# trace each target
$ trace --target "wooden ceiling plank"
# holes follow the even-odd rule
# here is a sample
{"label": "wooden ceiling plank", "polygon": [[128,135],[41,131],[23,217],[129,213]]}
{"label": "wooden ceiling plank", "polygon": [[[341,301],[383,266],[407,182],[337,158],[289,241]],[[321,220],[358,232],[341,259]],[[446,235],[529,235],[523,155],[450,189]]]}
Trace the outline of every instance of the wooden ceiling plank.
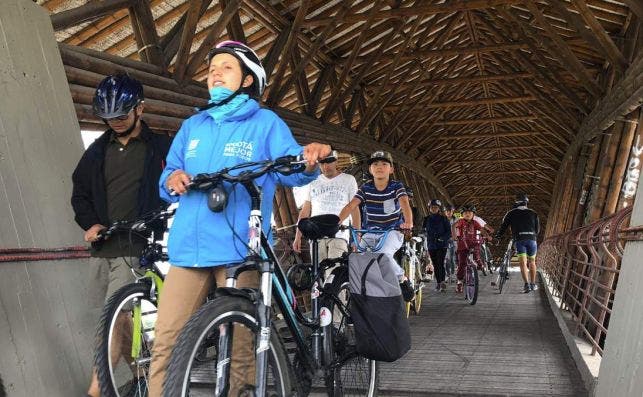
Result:
{"label": "wooden ceiling plank", "polygon": [[[303,0],[292,23],[288,32],[288,36],[281,55],[281,61],[279,64],[275,77],[272,81],[276,81],[281,82],[284,76],[289,60],[289,54],[292,50],[293,47],[298,46],[298,42],[297,38],[298,32],[308,10],[310,0]],[[269,106],[274,106],[278,103],[276,100],[278,92],[278,87],[274,85],[270,87],[270,88],[267,100],[266,101]]]}
{"label": "wooden ceiling plank", "polygon": [[210,49],[214,46],[229,22],[238,11],[241,4],[242,0],[230,0],[227,7],[223,9],[219,18],[216,23],[209,27],[209,31],[207,36],[202,42],[197,50],[192,55],[185,73],[185,78],[190,79],[194,76],[197,71],[203,64],[206,56]]}
{"label": "wooden ceiling plank", "polygon": [[90,21],[112,13],[115,11],[132,6],[136,0],[105,0],[98,2],[91,2],[81,6],[51,15],[51,20],[54,30],[57,31],[79,25],[84,22]]}
{"label": "wooden ceiling plank", "polygon": [[[526,43],[505,43],[503,44],[481,46],[475,46],[463,47],[447,48],[431,50],[416,50],[411,54],[404,55],[402,58],[403,60],[419,58],[426,60],[437,57],[446,57],[456,55],[470,55],[496,52],[500,52],[524,49],[528,47]],[[388,53],[384,56],[394,56],[394,53]]]}
{"label": "wooden ceiling plank", "polygon": [[[325,28],[316,38],[301,61],[297,64],[288,79],[279,88],[275,100],[276,104],[280,101],[289,89],[295,79],[299,78],[301,74],[309,64],[318,52],[328,36],[337,26],[342,20],[350,8],[344,4],[333,18],[333,22],[327,26]],[[297,47],[293,47],[295,50]]]}
{"label": "wooden ceiling plank", "polygon": [[643,21],[643,3],[639,0],[622,0],[638,18],[639,20]]}
{"label": "wooden ceiling plank", "polygon": [[353,118],[357,109],[360,98],[363,94],[363,88],[359,87],[354,91],[346,113],[346,117],[344,121],[344,126],[349,129],[353,128],[352,125]]}
{"label": "wooden ceiling plank", "polygon": [[587,24],[597,38],[601,46],[607,53],[610,60],[611,64],[622,72],[626,70],[629,64],[628,62],[614,43],[603,27],[588,7],[585,0],[571,0],[576,7],[583,19]]}
{"label": "wooden ceiling plank", "polygon": [[291,34],[293,25],[288,25],[278,33],[277,37],[263,61],[264,68],[266,72],[267,80],[269,86],[272,79],[272,74],[280,56],[281,56]]}
{"label": "wooden ceiling plank", "polygon": [[[438,5],[427,5],[419,4],[408,7],[379,11],[375,16],[376,19],[384,19],[397,18],[406,19],[415,16],[425,16],[443,13],[449,13],[461,11],[483,9],[503,5],[519,3],[522,0],[468,0],[461,2],[456,2]],[[315,18],[304,21],[304,25],[308,27],[323,26],[329,22],[329,18]],[[349,16],[345,21],[347,23],[355,23],[368,19],[368,13],[362,13]]]}

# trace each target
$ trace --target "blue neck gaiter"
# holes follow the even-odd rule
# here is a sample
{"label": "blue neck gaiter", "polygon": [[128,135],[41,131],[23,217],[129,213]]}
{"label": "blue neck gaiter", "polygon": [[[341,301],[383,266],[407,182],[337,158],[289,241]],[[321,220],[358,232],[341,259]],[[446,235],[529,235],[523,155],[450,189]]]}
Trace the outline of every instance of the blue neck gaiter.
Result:
{"label": "blue neck gaiter", "polygon": [[[220,122],[227,116],[231,115],[243,105],[249,98],[248,94],[243,93],[236,96],[228,102],[222,105],[213,107],[205,110],[211,115],[215,121]],[[209,89],[210,99],[208,103],[217,103],[222,101],[229,97],[234,92],[224,87],[219,86]]]}

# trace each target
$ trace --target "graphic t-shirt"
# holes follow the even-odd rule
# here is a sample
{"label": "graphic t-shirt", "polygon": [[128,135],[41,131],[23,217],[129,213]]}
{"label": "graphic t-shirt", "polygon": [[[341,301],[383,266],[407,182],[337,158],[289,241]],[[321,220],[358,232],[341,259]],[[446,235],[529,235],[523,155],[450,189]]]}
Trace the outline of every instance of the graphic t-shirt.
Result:
{"label": "graphic t-shirt", "polygon": [[[308,185],[308,191],[307,199],[311,204],[311,216],[326,214],[333,214],[338,215],[345,205],[349,203],[355,195],[357,191],[357,183],[354,177],[349,174],[342,173],[330,179],[322,174],[314,181]],[[342,238],[349,241],[349,233],[347,229],[346,231],[339,231],[336,235],[337,238]],[[349,217],[342,224],[349,225]]]}
{"label": "graphic t-shirt", "polygon": [[367,182],[359,188],[355,196],[360,200],[363,205],[362,220],[362,228],[367,229],[374,229],[387,230],[398,226],[402,223],[401,210],[399,198],[407,195],[404,185],[400,181],[390,180],[385,189],[381,191],[376,188],[372,182]]}

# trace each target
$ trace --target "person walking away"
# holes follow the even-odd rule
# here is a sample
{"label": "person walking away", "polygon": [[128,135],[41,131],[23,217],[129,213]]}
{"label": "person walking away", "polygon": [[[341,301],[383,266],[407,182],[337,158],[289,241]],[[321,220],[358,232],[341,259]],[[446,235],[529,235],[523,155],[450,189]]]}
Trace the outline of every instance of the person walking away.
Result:
{"label": "person walking away", "polygon": [[539,218],[536,212],[526,206],[529,201],[528,195],[521,193],[516,195],[514,207],[505,214],[502,223],[495,236],[498,239],[503,236],[508,227],[511,227],[512,236],[514,240],[521,270],[521,274],[524,282],[523,292],[527,293],[538,289],[536,282],[536,273],[537,237],[540,230]]}

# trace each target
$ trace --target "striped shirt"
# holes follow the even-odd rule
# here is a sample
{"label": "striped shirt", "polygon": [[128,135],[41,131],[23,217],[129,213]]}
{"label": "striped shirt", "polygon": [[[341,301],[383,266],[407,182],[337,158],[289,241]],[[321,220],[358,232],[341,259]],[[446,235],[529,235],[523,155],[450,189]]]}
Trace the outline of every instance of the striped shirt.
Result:
{"label": "striped shirt", "polygon": [[362,207],[362,229],[376,229],[385,230],[394,228],[398,226],[402,223],[402,216],[399,198],[407,195],[406,191],[403,184],[391,179],[385,189],[381,191],[377,190],[372,181],[366,183],[359,188],[355,196],[359,200]]}

